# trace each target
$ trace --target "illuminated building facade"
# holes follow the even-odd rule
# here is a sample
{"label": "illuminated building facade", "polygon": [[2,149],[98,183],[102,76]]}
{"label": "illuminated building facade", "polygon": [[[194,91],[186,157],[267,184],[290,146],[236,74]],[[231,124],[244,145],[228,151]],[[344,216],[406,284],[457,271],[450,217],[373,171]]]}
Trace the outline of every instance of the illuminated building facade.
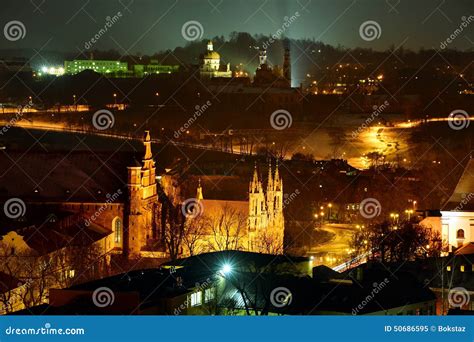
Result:
{"label": "illuminated building facade", "polygon": [[279,254],[283,253],[284,226],[283,205],[283,181],[279,174],[278,165],[274,174],[269,164],[267,184],[265,191],[256,167],[249,185],[248,201],[216,199],[206,199],[200,181],[197,190],[196,198],[199,202],[202,209],[200,220],[211,223],[214,227],[200,235],[198,250],[202,252],[206,252],[229,249],[253,252]]}
{"label": "illuminated building facade", "polygon": [[421,224],[428,228],[440,233],[443,243],[448,246],[449,251],[469,244],[474,242],[474,159],[470,159],[458,183],[449,199],[442,209],[440,216],[430,216],[421,221]]}
{"label": "illuminated building facade", "polygon": [[232,72],[230,69],[230,64],[225,65],[221,65],[220,54],[213,49],[213,42],[209,41],[207,45],[207,50],[201,57],[200,74],[201,78],[208,79],[219,77],[223,77],[228,78],[232,77]]}
{"label": "illuminated building facade", "polygon": [[70,61],[64,61],[64,69],[66,74],[76,74],[86,70],[91,70],[101,74],[126,73],[128,72],[128,63],[124,62],[109,60],[74,60]]}

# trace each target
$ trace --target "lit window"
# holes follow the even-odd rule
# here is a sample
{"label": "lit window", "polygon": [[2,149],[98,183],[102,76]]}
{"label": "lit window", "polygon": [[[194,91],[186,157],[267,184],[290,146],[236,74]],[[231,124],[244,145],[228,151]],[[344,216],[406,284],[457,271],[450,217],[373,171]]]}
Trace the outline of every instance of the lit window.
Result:
{"label": "lit window", "polygon": [[463,265],[460,266],[460,271],[463,272],[465,272],[465,266]]}
{"label": "lit window", "polygon": [[120,243],[121,241],[122,228],[121,221],[119,218],[116,218],[114,222],[114,231],[115,233],[114,238],[114,242],[116,243]]}
{"label": "lit window", "polygon": [[205,303],[207,303],[211,301],[215,298],[215,289],[213,288],[209,288],[205,290],[204,295],[205,298],[204,299]]}
{"label": "lit window", "polygon": [[192,293],[190,296],[190,302],[192,307],[201,305],[202,303],[202,292],[200,291],[198,292]]}
{"label": "lit window", "polygon": [[447,266],[446,270],[449,272],[451,271],[451,266]]}

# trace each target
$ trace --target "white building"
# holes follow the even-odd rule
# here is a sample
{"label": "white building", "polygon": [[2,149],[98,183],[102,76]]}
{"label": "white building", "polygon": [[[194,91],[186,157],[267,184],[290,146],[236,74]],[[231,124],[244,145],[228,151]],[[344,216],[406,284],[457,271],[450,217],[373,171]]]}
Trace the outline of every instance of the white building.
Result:
{"label": "white building", "polygon": [[467,244],[474,242],[474,159],[470,159],[453,193],[441,210],[441,217],[428,217],[421,222],[424,226],[430,227],[440,232],[443,242],[449,246],[449,251]]}
{"label": "white building", "polygon": [[201,78],[206,78],[208,79],[216,77],[224,77],[228,78],[232,77],[232,72],[230,69],[230,64],[225,65],[221,65],[220,54],[213,49],[213,44],[210,40],[207,45],[207,51],[201,56],[201,60],[200,71]]}

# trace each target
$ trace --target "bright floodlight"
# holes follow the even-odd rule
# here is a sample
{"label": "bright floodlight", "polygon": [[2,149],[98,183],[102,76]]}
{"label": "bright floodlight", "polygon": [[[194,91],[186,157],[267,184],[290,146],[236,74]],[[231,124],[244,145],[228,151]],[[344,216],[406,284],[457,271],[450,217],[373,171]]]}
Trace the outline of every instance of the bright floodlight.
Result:
{"label": "bright floodlight", "polygon": [[231,273],[232,269],[232,267],[228,264],[224,264],[221,270],[221,274],[223,275],[227,275],[227,274]]}

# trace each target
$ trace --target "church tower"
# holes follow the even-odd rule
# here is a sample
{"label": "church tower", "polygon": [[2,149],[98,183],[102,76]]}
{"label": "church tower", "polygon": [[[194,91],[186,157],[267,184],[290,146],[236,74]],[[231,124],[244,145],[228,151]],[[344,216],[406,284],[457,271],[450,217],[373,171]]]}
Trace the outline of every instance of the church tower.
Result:
{"label": "church tower", "polygon": [[274,216],[274,205],[275,197],[274,184],[272,171],[271,166],[271,161],[269,162],[268,171],[267,189],[266,196],[267,210],[268,216],[268,220],[269,224],[271,224],[273,220]]}
{"label": "church tower", "polygon": [[126,242],[125,250],[126,254],[133,256],[139,256],[141,250],[148,245],[152,241],[157,239],[157,212],[159,204],[158,202],[156,178],[156,170],[151,149],[151,139],[149,131],[146,130],[143,143],[145,148],[145,153],[141,164],[137,160],[134,166],[128,167],[128,194],[127,227],[125,240]]}
{"label": "church tower", "polygon": [[274,197],[275,195],[273,218],[272,224],[270,228],[274,230],[274,235],[278,241],[277,245],[281,246],[281,249],[283,249],[284,231],[284,225],[283,202],[283,181],[279,174],[278,160],[277,159],[276,169],[274,179]]}
{"label": "church tower", "polygon": [[268,224],[267,217],[267,212],[265,196],[262,185],[258,175],[257,166],[255,165],[254,173],[249,189],[249,218],[248,222],[249,230],[249,236],[250,244],[249,249],[252,250],[253,248],[252,246],[255,241],[256,235],[257,232]]}

